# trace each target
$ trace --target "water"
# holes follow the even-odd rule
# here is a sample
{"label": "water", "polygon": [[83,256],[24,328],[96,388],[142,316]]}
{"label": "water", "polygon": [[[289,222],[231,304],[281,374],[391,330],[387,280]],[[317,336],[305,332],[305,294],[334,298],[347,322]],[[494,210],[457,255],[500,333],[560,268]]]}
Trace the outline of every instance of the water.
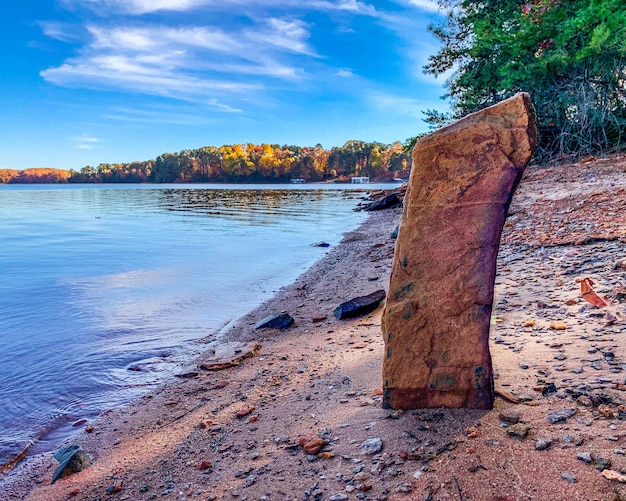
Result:
{"label": "water", "polygon": [[334,245],[364,217],[352,210],[364,193],[336,187],[304,185],[289,186],[143,185],[96,185],[30,186],[0,185],[0,383],[0,466],[32,444],[31,452],[53,449],[71,432],[73,423],[129,401],[164,380],[204,347],[197,340],[217,333],[224,325],[246,313],[300,274],[325,252],[310,244],[323,240]]}

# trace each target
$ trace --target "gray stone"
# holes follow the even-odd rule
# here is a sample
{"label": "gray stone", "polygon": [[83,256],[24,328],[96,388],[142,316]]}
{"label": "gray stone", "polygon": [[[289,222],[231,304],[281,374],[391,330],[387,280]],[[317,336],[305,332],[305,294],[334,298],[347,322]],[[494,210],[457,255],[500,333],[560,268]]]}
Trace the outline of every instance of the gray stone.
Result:
{"label": "gray stone", "polygon": [[518,423],[520,419],[520,414],[518,410],[514,409],[506,409],[499,414],[499,420],[504,423],[512,425]]}
{"label": "gray stone", "polygon": [[382,439],[378,438],[367,438],[361,445],[361,449],[363,454],[372,455],[377,453],[381,451],[383,446]]}
{"label": "gray stone", "polygon": [[255,330],[268,328],[275,329],[284,330],[293,324],[294,320],[289,314],[285,313],[280,313],[267,316],[255,324],[254,328]]}
{"label": "gray stone", "polygon": [[402,201],[398,193],[394,192],[384,196],[374,201],[364,208],[365,211],[374,211],[396,207],[402,204]]}
{"label": "gray stone", "polygon": [[554,443],[554,440],[550,438],[544,437],[539,437],[535,442],[535,450],[539,451],[546,450]]}
{"label": "gray stone", "polygon": [[576,483],[577,481],[576,475],[574,473],[567,471],[565,471],[561,473],[561,478],[569,483]]}
{"label": "gray stone", "polygon": [[52,485],[60,478],[63,476],[67,476],[81,471],[91,465],[91,459],[81,447],[77,445],[71,445],[56,452],[53,457],[61,463],[54,473],[51,482]]}
{"label": "gray stone", "polygon": [[549,412],[546,419],[550,424],[554,424],[559,422],[564,421],[576,414],[577,410],[573,408],[562,408],[557,410]]}

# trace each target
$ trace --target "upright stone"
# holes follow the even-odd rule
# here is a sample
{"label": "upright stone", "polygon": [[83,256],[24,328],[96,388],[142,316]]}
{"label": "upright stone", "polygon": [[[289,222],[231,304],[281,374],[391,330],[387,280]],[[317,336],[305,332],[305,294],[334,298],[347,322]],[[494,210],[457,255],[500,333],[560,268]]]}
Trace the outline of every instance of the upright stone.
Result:
{"label": "upright stone", "polygon": [[471,115],[418,141],[413,151],[413,165],[397,240],[388,296],[382,324],[385,347],[383,367],[384,406],[397,409],[442,407],[488,409],[492,408],[494,395],[491,359],[488,340],[493,297],[497,252],[505,218],[513,193],[536,146],[537,130],[533,109],[528,94],[521,93],[505,101]]}

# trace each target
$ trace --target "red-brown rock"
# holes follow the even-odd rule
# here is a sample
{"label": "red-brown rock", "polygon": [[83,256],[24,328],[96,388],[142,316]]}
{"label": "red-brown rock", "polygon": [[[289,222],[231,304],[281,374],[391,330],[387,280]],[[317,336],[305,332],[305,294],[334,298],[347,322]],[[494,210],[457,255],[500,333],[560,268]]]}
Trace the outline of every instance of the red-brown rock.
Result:
{"label": "red-brown rock", "polygon": [[326,443],[326,442],[323,438],[315,437],[303,445],[303,448],[306,454],[310,455],[314,455],[319,453],[319,452]]}
{"label": "red-brown rock", "polygon": [[461,407],[487,409],[492,407],[494,395],[491,360],[488,341],[497,255],[502,228],[512,195],[537,143],[537,129],[531,102],[528,94],[519,94],[514,97],[469,116],[418,141],[413,151],[413,166],[405,199],[382,328],[385,344],[383,371],[383,406],[393,408]]}

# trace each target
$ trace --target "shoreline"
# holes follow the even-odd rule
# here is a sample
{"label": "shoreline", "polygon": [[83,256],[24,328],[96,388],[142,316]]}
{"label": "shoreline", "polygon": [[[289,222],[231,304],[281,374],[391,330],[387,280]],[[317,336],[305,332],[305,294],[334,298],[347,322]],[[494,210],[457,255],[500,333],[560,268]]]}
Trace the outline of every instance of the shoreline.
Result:
{"label": "shoreline", "polygon": [[[7,499],[51,500],[82,499],[154,500],[276,499],[391,500],[399,499],[528,500],[613,500],[626,496],[625,485],[604,477],[598,466],[600,459],[606,470],[626,471],[626,345],[621,338],[626,331],[626,308],[619,287],[626,278],[626,270],[617,267],[626,252],[626,158],[617,158],[563,167],[528,169],[514,198],[501,242],[490,344],[498,394],[493,411],[453,409],[394,411],[380,408],[383,339],[380,334],[381,307],[367,316],[339,322],[331,312],[341,302],[388,286],[394,241],[390,237],[400,215],[399,208],[371,213],[366,221],[295,281],[238,322],[226,335],[229,341],[259,341],[260,353],[235,367],[214,373],[198,369],[202,357],[183,371],[198,375],[179,379],[126,406],[100,417],[77,441],[94,459],[93,465],[50,486],[49,481],[57,464],[49,455],[25,462],[0,482]],[[267,315],[285,310],[295,318],[295,325],[284,331],[253,331],[254,323]],[[593,278],[597,292],[617,299],[606,310],[593,307],[581,297],[579,280]],[[307,454],[299,443],[317,437],[322,448]],[[566,408],[574,414],[552,422],[549,417]]]}
{"label": "shoreline", "polygon": [[[388,242],[386,248],[375,248],[377,261],[385,251],[387,275],[391,265],[392,240],[390,236],[399,218],[400,209],[369,213],[365,221],[352,231],[346,232],[341,242],[318,260],[291,283],[278,290],[274,296],[243,316],[226,324],[217,332],[196,341],[200,346],[205,342],[207,347],[204,352],[188,364],[189,370],[197,367],[206,356],[211,346],[216,345],[216,337],[223,341],[246,341],[257,340],[262,343],[271,343],[275,338],[285,335],[294,335],[295,331],[306,332],[320,324],[307,317],[309,312],[300,303],[294,304],[293,297],[305,294],[299,291],[303,283],[319,282],[323,275],[332,287],[338,288],[338,282],[328,275],[327,269],[347,258],[357,259],[361,252],[365,252],[369,242],[381,244],[375,238],[379,235],[369,233],[372,219],[384,220],[383,225],[391,227],[380,232]],[[0,487],[11,493],[10,498],[21,499],[33,488],[42,487],[44,492],[42,499],[52,499],[48,496],[56,496],[46,488],[45,475],[50,474],[58,464],[52,457],[53,451],[27,457],[0,477]],[[89,450],[90,444],[96,441],[98,449],[103,442],[116,441],[109,436],[102,437],[111,422],[127,412],[137,413],[128,409],[136,407],[142,408],[147,400],[152,400],[154,394],[171,391],[176,391],[175,387],[186,384],[185,380],[175,378],[160,385],[146,396],[140,397],[119,408],[104,411],[98,418],[83,425],[83,430],[78,430],[75,437],[59,445],[59,449],[71,443],[85,443],[84,447],[92,457],[99,457],[100,453]],[[276,311],[277,305],[283,306],[287,300],[293,308],[291,313],[296,319],[296,327],[284,332],[267,330],[254,331],[253,326],[261,318]],[[346,288],[351,289],[340,302],[360,294],[359,284],[368,281],[364,278],[359,282],[344,280]],[[94,427],[94,434],[85,433],[84,425]],[[332,309],[337,305],[330,305],[330,309],[324,313],[329,318],[333,318]],[[377,283],[375,288],[383,288],[386,284]],[[24,482],[25,475],[33,480]],[[338,271],[338,275],[345,275],[345,271]],[[347,251],[345,239],[351,248]],[[187,369],[183,368],[178,372],[185,373]]]}

